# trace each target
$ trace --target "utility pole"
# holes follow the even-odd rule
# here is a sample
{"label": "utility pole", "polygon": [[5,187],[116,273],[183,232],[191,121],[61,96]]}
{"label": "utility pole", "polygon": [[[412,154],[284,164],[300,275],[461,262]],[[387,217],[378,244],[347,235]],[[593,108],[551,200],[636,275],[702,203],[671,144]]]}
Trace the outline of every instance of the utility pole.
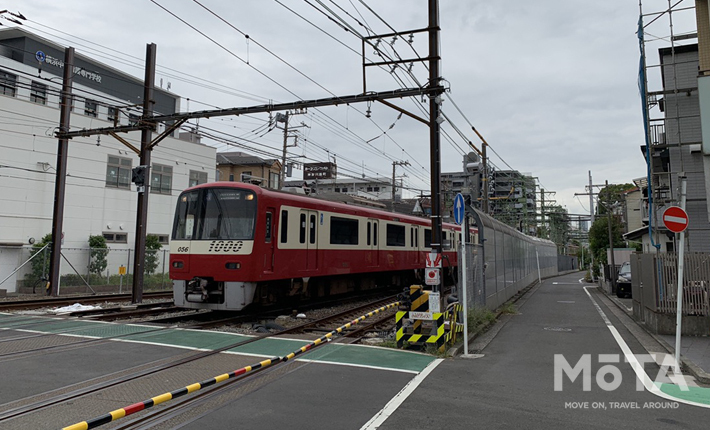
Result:
{"label": "utility pole", "polygon": [[[68,147],[68,138],[64,137],[58,140],[57,160],[55,186],[55,194],[53,210],[52,239],[49,277],[50,289],[47,294],[58,297],[59,291],[59,286],[61,255],[62,236],[67,167]],[[69,47],[65,49],[63,83],[60,116],[59,132],[68,132],[70,127],[71,101],[73,77],[74,53],[74,48]]]}
{"label": "utility pole", "polygon": [[149,188],[151,180],[150,171],[152,148],[152,129],[156,123],[150,120],[153,115],[156,57],[157,45],[152,43],[147,45],[146,52],[146,62],[143,103],[143,114],[141,122],[145,123],[149,121],[152,127],[142,128],[141,134],[140,164],[143,168],[143,176],[144,182],[141,188],[137,183],[138,195],[137,215],[136,226],[133,281],[132,286],[132,303],[142,303],[144,274],[146,237],[147,229]]}
{"label": "utility pole", "polygon": [[[545,215],[545,200],[544,196],[545,192],[541,187],[540,191],[541,195],[541,233],[545,231],[545,222],[546,224]],[[548,240],[549,238],[549,233],[548,235]]]}
{"label": "utility pole", "polygon": [[[589,177],[589,188],[588,188],[590,207],[590,221],[592,225],[593,224],[595,220],[593,197],[594,193],[593,192],[593,186],[591,170],[588,171]],[[591,229],[591,224],[590,226]]]}
{"label": "utility pole", "polygon": [[280,172],[279,186],[279,190],[283,189],[285,181],[287,165],[286,166],[287,158],[287,148],[297,146],[295,142],[293,145],[288,145],[289,131],[294,131],[293,129],[304,127],[310,127],[303,123],[299,126],[291,127],[289,130],[289,120],[292,115],[298,114],[303,112],[297,112],[291,113],[287,110],[285,114],[277,113],[276,116],[276,122],[284,122],[284,137],[283,142],[282,165]]}
{"label": "utility pole", "polygon": [[282,164],[280,172],[279,188],[281,191],[284,187],[286,164],[287,151],[288,131],[289,111],[286,111],[286,113],[282,115],[277,113],[276,117],[276,121],[279,122],[281,121],[284,122],[284,134],[283,143]]}
{"label": "utility pole", "polygon": [[[614,253],[611,220],[611,205],[607,201],[607,218],[608,228],[609,244],[611,265],[610,270],[610,277],[612,288],[613,290],[616,286],[616,273]],[[609,195],[608,180],[604,182],[606,186],[605,189],[607,192],[607,196]],[[601,198],[600,200],[599,200],[601,205]]]}
{"label": "utility pole", "polygon": [[392,179],[392,212],[395,212],[394,206],[395,202],[396,187],[396,183],[395,172],[396,166],[408,166],[411,164],[407,161],[394,161],[392,164],[393,168]]}

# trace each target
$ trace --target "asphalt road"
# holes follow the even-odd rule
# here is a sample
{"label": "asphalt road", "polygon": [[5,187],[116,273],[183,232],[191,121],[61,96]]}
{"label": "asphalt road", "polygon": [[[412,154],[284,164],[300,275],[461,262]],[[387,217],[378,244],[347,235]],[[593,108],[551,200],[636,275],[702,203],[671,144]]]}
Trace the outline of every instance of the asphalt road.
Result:
{"label": "asphalt road", "polygon": [[[436,428],[459,429],[490,428],[551,429],[655,429],[659,428],[706,429],[710,418],[710,409],[673,402],[636,388],[636,374],[628,363],[613,364],[622,378],[619,387],[608,392],[596,380],[599,369],[606,364],[599,362],[599,354],[613,354],[605,358],[618,357],[622,350],[578,279],[580,274],[572,274],[544,281],[519,309],[519,314],[510,316],[504,326],[483,350],[484,357],[476,359],[457,358],[443,361],[432,373],[379,428],[384,429],[427,429]],[[555,354],[561,354],[572,367],[586,354],[591,354],[591,380],[589,391],[585,391],[582,373],[573,384],[567,376],[562,377],[562,391],[555,391]],[[615,326],[634,354],[647,353],[601,302],[601,308]],[[646,365],[650,374],[658,367]],[[606,381],[611,382],[613,377],[607,374]],[[601,298],[591,293],[598,303]]]}

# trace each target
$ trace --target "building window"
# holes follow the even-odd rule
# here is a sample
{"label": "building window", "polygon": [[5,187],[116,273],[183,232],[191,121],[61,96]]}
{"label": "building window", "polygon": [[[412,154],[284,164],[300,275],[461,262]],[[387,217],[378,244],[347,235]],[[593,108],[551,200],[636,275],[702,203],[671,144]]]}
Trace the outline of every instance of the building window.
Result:
{"label": "building window", "polygon": [[230,174],[229,177],[229,181],[232,182],[234,181],[234,174]]}
{"label": "building window", "polygon": [[138,125],[140,120],[140,116],[135,114],[129,114],[129,124],[130,126],[134,126]]}
{"label": "building window", "polygon": [[374,191],[377,192],[381,191],[380,190],[380,188],[378,187],[374,187]]}
{"label": "building window", "polygon": [[340,188],[335,188],[334,191],[336,192],[340,192]]}
{"label": "building window", "polygon": [[370,192],[374,191],[373,190],[373,188],[371,187],[367,187],[367,191]]}
{"label": "building window", "polygon": [[118,111],[116,107],[108,107],[108,115],[107,117],[108,121],[117,122],[118,116]]}
{"label": "building window", "polygon": [[168,245],[169,243],[169,235],[165,234],[148,234],[154,236],[155,236],[158,238],[158,242],[162,245]]}
{"label": "building window", "polygon": [[86,99],[88,100],[85,100],[85,108],[84,113],[86,116],[93,117],[97,117],[97,113],[98,105],[96,101],[90,100]]}
{"label": "building window", "polygon": [[42,84],[38,82],[32,81],[31,85],[30,100],[32,102],[40,104],[45,105],[47,100],[47,85]]}
{"label": "building window", "polygon": [[0,74],[0,94],[12,97],[15,97],[16,94],[17,76],[3,71]]}
{"label": "building window", "polygon": [[190,170],[189,177],[189,187],[192,187],[197,185],[206,183],[207,181],[207,173],[198,171]]}
{"label": "building window", "polygon": [[131,159],[124,158],[113,156],[109,156],[107,165],[106,184],[107,187],[112,187],[130,189],[132,164]]}
{"label": "building window", "polygon": [[128,237],[127,233],[120,233],[104,232],[103,235],[107,243],[127,243],[127,237]]}
{"label": "building window", "polygon": [[271,172],[269,172],[269,187],[273,189],[279,189],[279,180],[280,178],[279,173]]}
{"label": "building window", "polygon": [[172,175],[173,171],[171,166],[153,164],[151,171],[151,187],[150,191],[154,193],[171,195],[172,191],[171,187],[172,185]]}

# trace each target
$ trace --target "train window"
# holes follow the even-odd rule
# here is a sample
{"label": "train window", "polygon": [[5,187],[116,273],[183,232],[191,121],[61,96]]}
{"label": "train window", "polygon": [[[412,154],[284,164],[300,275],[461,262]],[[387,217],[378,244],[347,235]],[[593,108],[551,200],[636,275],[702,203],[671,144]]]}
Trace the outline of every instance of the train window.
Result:
{"label": "train window", "polygon": [[432,233],[431,229],[425,229],[425,245],[424,243],[425,248],[431,248]]}
{"label": "train window", "polygon": [[280,241],[281,243],[285,243],[287,242],[288,234],[288,213],[286,210],[282,210],[281,213],[280,228],[281,226],[281,236]]}
{"label": "train window", "polygon": [[373,240],[373,245],[376,246],[378,245],[378,223],[376,222],[374,223]]}
{"label": "train window", "polygon": [[415,245],[414,245],[417,249],[418,247],[418,239],[419,235],[418,237],[419,230],[417,228],[415,231]]}
{"label": "train window", "polygon": [[370,246],[371,244],[371,222],[368,221],[367,224],[367,245]]}
{"label": "train window", "polygon": [[316,215],[312,214],[311,216],[310,214],[310,220],[309,243],[311,244],[315,244],[316,240]]}
{"label": "train window", "polygon": [[272,239],[272,215],[271,211],[266,213],[265,228],[266,228],[265,241],[266,243],[270,243]]}
{"label": "train window", "polygon": [[330,222],[330,243],[335,244],[358,245],[358,235],[359,237],[358,228],[359,224],[357,219],[349,219],[337,217],[331,217]]}
{"label": "train window", "polygon": [[254,192],[220,188],[214,188],[204,191],[204,204],[196,230],[199,239],[241,240],[254,238],[254,228],[256,217],[256,201]]}
{"label": "train window", "polygon": [[412,227],[410,227],[410,246],[414,247],[414,228]]}
{"label": "train window", "polygon": [[181,195],[178,200],[175,217],[173,232],[173,239],[178,240],[191,240],[194,233],[195,219],[195,215],[198,210],[198,192],[188,192]]}
{"label": "train window", "polygon": [[386,246],[405,246],[405,237],[406,239],[405,231],[405,227],[400,225],[387,224],[387,239]]}
{"label": "train window", "polygon": [[300,217],[300,224],[299,239],[299,243],[305,243],[306,239],[306,214],[301,214]]}

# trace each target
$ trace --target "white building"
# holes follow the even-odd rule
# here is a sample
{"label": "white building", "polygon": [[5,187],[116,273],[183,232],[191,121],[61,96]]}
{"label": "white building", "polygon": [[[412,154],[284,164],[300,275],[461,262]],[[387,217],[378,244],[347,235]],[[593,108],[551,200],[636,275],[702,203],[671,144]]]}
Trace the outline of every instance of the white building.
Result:
{"label": "white building", "polygon": [[[28,255],[27,247],[51,232],[58,142],[53,135],[59,125],[60,109],[60,94],[64,64],[64,47],[20,29],[0,29],[0,282],[7,277]],[[135,152],[110,136],[77,137],[69,141],[63,231],[63,248],[87,248],[89,235],[104,235],[111,249],[132,249],[135,232],[137,197],[135,185],[131,183],[131,169],[139,164],[139,157]],[[73,91],[74,99],[70,130],[108,127],[115,123],[125,125],[139,116],[143,89],[143,81],[82,55],[80,51],[75,56]],[[213,147],[169,136],[153,149],[147,231],[158,236],[163,244],[168,244],[177,194],[189,186],[214,180],[216,151]],[[155,113],[168,114],[179,111],[179,96],[157,88]],[[23,279],[26,269],[14,275],[0,286],[10,292],[15,291],[17,280]],[[140,131],[120,136],[140,149]],[[62,261],[62,274],[72,270]]]}

